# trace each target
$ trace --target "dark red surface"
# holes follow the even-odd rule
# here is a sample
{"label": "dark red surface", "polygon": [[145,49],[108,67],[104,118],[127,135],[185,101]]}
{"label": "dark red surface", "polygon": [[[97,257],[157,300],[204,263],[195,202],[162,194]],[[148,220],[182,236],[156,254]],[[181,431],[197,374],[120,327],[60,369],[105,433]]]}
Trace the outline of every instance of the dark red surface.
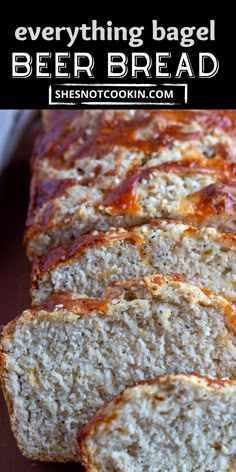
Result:
{"label": "dark red surface", "polygon": [[[27,259],[22,244],[23,234],[28,202],[29,182],[30,177],[29,172],[29,157],[32,145],[32,141],[37,130],[37,123],[27,133],[20,143],[14,156],[10,163],[0,177],[0,324],[5,324],[20,313],[23,309],[30,306],[29,283],[30,285],[30,264]],[[84,470],[80,464],[75,464],[41,463],[25,459],[18,450],[16,443],[10,428],[9,420],[6,405],[0,390],[0,470],[10,472],[27,472],[74,471],[81,472]]]}

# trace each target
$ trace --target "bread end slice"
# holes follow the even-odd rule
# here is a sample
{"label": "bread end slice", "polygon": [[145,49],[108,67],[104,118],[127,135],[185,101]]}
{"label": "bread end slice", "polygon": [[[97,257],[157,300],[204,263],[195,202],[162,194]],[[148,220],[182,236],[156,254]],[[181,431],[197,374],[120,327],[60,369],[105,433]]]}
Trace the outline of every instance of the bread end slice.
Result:
{"label": "bread end slice", "polygon": [[154,380],[140,383],[126,390],[116,398],[103,406],[80,434],[78,438],[78,445],[83,464],[88,472],[114,472],[121,471],[172,472],[197,470],[202,472],[209,471],[232,472],[236,470],[236,426],[235,422],[236,400],[236,381],[218,381],[194,375],[164,375]]}

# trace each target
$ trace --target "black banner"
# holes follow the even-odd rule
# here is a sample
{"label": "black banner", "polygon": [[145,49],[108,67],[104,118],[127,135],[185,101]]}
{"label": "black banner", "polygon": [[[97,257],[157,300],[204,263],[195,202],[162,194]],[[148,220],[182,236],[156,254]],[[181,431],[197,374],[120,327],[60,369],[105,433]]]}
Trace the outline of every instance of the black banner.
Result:
{"label": "black banner", "polygon": [[94,16],[84,18],[80,15],[78,22],[58,23],[26,21],[21,18],[13,23],[2,25],[1,29],[2,45],[2,60],[0,102],[0,108],[88,108],[139,107],[154,108],[158,107],[191,108],[236,108],[234,46],[235,42],[234,29],[230,25],[230,18],[226,23],[224,18],[212,11],[211,15],[203,14],[200,21],[192,14],[179,18],[168,19],[167,15],[150,14],[149,18],[126,20],[125,14],[123,20],[109,16],[101,18]]}

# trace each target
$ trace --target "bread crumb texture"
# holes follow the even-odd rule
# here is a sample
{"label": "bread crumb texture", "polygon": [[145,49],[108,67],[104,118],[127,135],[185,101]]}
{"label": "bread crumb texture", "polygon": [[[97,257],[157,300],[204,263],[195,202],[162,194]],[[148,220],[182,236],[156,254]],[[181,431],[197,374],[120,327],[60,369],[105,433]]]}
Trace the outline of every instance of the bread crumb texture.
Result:
{"label": "bread crumb texture", "polygon": [[93,297],[100,298],[105,288],[113,281],[143,276],[158,272],[166,273],[173,272],[178,272],[184,275],[187,280],[196,285],[209,289],[215,293],[223,296],[232,302],[236,303],[236,235],[228,233],[220,233],[214,228],[197,228],[182,223],[154,220],[148,224],[126,230],[122,228],[110,230],[106,234],[95,231],[91,234],[81,237],[75,243],[55,249],[35,261],[32,276],[32,288],[31,293],[34,305],[39,305],[53,294],[71,291]]}
{"label": "bread crumb texture", "polygon": [[211,377],[223,378],[227,377],[236,378],[235,357],[236,352],[235,337],[235,313],[224,299],[182,281],[182,277],[175,275],[164,276],[158,274],[126,282],[115,282],[106,292],[106,303],[100,306],[97,300],[82,299],[60,302],[43,309],[27,310],[17,319],[4,328],[1,344],[1,378],[10,414],[12,427],[21,451],[28,457],[41,460],[74,461],[79,460],[76,443],[76,435],[101,405],[137,381],[155,377],[161,374],[175,374],[185,372],[194,372]]}
{"label": "bread crumb texture", "polygon": [[129,388],[117,398],[101,408],[79,437],[79,446],[83,462],[87,472],[190,472],[197,471],[234,472],[236,468],[236,425],[235,421],[236,401],[236,382],[225,382],[219,383],[192,375],[178,375],[174,376],[163,376],[149,384],[145,383]]}

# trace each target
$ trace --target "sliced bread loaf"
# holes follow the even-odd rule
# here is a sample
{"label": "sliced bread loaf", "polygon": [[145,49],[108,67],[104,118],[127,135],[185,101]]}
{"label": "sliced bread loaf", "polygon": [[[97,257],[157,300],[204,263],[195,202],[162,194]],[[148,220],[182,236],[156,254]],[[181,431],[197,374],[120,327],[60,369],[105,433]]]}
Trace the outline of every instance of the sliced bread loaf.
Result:
{"label": "sliced bread loaf", "polygon": [[57,119],[48,114],[49,130],[37,142],[32,162],[33,175],[25,241],[29,258],[43,254],[53,247],[69,242],[93,229],[107,231],[110,227],[127,226],[148,222],[150,218],[170,218],[183,219],[199,226],[211,224],[227,231],[235,230],[236,192],[234,186],[236,159],[235,134],[236,112],[228,110],[222,111],[170,111],[158,110],[88,111],[69,112],[59,114]]}
{"label": "sliced bread loaf", "polygon": [[184,472],[199,471],[232,472],[236,471],[236,424],[235,420],[236,404],[236,381],[216,381],[193,375],[161,376],[153,381],[140,383],[126,390],[119,396],[101,408],[79,436],[78,440],[80,453],[87,472]]}
{"label": "sliced bread loaf", "polygon": [[109,285],[111,281],[142,276],[158,272],[164,273],[175,272],[183,274],[185,278],[193,284],[207,288],[215,293],[223,296],[232,302],[236,303],[236,236],[229,233],[222,234],[213,228],[205,228],[199,229],[181,223],[158,220],[154,220],[143,226],[126,229],[111,230],[107,233],[95,232],[89,235],[83,236],[70,245],[58,247],[47,254],[35,260],[32,273],[32,285],[31,293],[34,305],[40,305],[50,294],[72,291],[95,298],[100,298],[105,288]]}
{"label": "sliced bread loaf", "polygon": [[113,287],[107,289],[105,301],[78,298],[74,300],[59,298],[38,309],[25,311],[19,318],[11,322],[4,328],[1,343],[1,379],[10,414],[12,428],[22,453],[29,458],[47,461],[79,461],[76,443],[77,430],[83,427],[101,405],[137,381],[168,373],[195,372],[212,377],[236,377],[236,344],[235,327],[236,313],[224,299],[204,289],[200,289],[182,281],[181,276],[175,275],[166,276],[154,275],[145,278],[124,282],[115,282]]}

